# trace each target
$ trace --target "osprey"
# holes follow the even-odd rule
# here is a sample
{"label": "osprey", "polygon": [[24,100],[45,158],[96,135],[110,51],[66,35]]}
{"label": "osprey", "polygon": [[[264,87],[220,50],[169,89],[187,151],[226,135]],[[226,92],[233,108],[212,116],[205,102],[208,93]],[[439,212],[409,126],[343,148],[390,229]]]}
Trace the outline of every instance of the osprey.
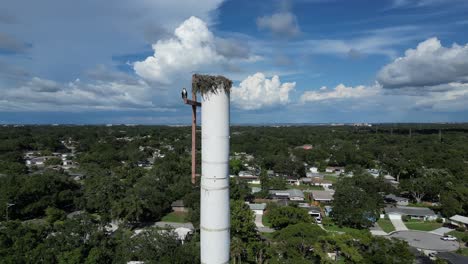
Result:
{"label": "osprey", "polygon": [[184,87],[181,94],[182,95],[182,99],[185,99],[183,100],[187,99],[187,91]]}

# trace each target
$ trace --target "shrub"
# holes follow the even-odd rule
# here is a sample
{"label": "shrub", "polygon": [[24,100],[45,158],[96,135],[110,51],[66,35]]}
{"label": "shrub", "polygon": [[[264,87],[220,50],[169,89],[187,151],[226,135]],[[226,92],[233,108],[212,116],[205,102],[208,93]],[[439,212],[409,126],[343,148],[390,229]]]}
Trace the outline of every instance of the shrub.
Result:
{"label": "shrub", "polygon": [[406,222],[409,220],[409,217],[405,215],[403,215],[402,218],[403,221]]}
{"label": "shrub", "polygon": [[466,228],[464,227],[458,227],[457,226],[456,231],[463,232],[467,231],[466,230]]}
{"label": "shrub", "polygon": [[443,223],[444,222],[442,218],[437,218],[436,221],[438,223]]}

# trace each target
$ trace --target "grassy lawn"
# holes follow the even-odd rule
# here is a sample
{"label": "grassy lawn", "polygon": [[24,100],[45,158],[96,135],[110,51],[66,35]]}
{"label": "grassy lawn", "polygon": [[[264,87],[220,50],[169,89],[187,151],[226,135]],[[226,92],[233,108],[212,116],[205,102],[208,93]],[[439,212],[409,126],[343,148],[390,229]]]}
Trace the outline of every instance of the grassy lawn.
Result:
{"label": "grassy lawn", "polygon": [[461,248],[455,252],[457,253],[464,256],[468,256],[468,248]]}
{"label": "grassy lawn", "polygon": [[188,222],[187,217],[187,213],[181,212],[171,212],[162,218],[161,221],[167,222],[171,222],[182,223]]}
{"label": "grassy lawn", "polygon": [[261,187],[261,184],[255,184],[249,183],[248,186],[251,187]]}
{"label": "grassy lawn", "polygon": [[468,236],[468,233],[466,232],[462,232],[454,230],[454,231],[449,232],[448,234],[453,236],[457,238],[460,242],[464,236]]}
{"label": "grassy lawn", "polygon": [[346,233],[358,231],[359,233],[361,230],[353,228],[347,227],[340,227],[333,222],[331,218],[327,217],[324,217],[323,220],[323,226],[327,231],[336,232],[342,232]]}
{"label": "grassy lawn", "polygon": [[410,220],[406,222],[404,222],[407,228],[411,230],[430,231],[434,230],[438,228],[442,227],[442,223],[438,223],[434,221],[424,221],[414,220]]}
{"label": "grassy lawn", "polygon": [[271,229],[271,224],[269,220],[268,214],[263,214],[262,220],[262,224],[267,227],[270,227]]}
{"label": "grassy lawn", "polygon": [[389,219],[382,218],[377,221],[378,225],[382,228],[384,232],[389,233],[396,230],[395,229],[395,228]]}
{"label": "grassy lawn", "polygon": [[338,177],[333,175],[324,175],[324,180],[331,181],[329,182],[335,183],[338,179]]}

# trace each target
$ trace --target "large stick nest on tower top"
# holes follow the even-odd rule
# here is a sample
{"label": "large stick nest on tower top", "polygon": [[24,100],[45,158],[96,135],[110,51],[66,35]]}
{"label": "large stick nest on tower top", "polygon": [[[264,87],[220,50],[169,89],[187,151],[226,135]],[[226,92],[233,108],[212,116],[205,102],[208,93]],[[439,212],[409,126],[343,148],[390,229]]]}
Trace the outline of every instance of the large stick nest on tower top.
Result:
{"label": "large stick nest on tower top", "polygon": [[232,81],[228,79],[223,76],[216,76],[206,75],[194,74],[192,77],[192,90],[196,93],[200,93],[202,96],[209,93],[217,93],[220,86],[224,89],[225,93],[229,94],[232,86]]}

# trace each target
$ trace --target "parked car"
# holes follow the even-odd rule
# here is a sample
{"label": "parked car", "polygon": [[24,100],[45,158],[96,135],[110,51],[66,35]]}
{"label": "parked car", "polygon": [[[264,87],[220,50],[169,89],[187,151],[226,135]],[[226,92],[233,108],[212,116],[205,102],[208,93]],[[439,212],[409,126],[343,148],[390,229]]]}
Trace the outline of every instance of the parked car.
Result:
{"label": "parked car", "polygon": [[450,235],[443,235],[445,236],[441,237],[442,240],[447,241],[456,241],[457,239],[457,238]]}

